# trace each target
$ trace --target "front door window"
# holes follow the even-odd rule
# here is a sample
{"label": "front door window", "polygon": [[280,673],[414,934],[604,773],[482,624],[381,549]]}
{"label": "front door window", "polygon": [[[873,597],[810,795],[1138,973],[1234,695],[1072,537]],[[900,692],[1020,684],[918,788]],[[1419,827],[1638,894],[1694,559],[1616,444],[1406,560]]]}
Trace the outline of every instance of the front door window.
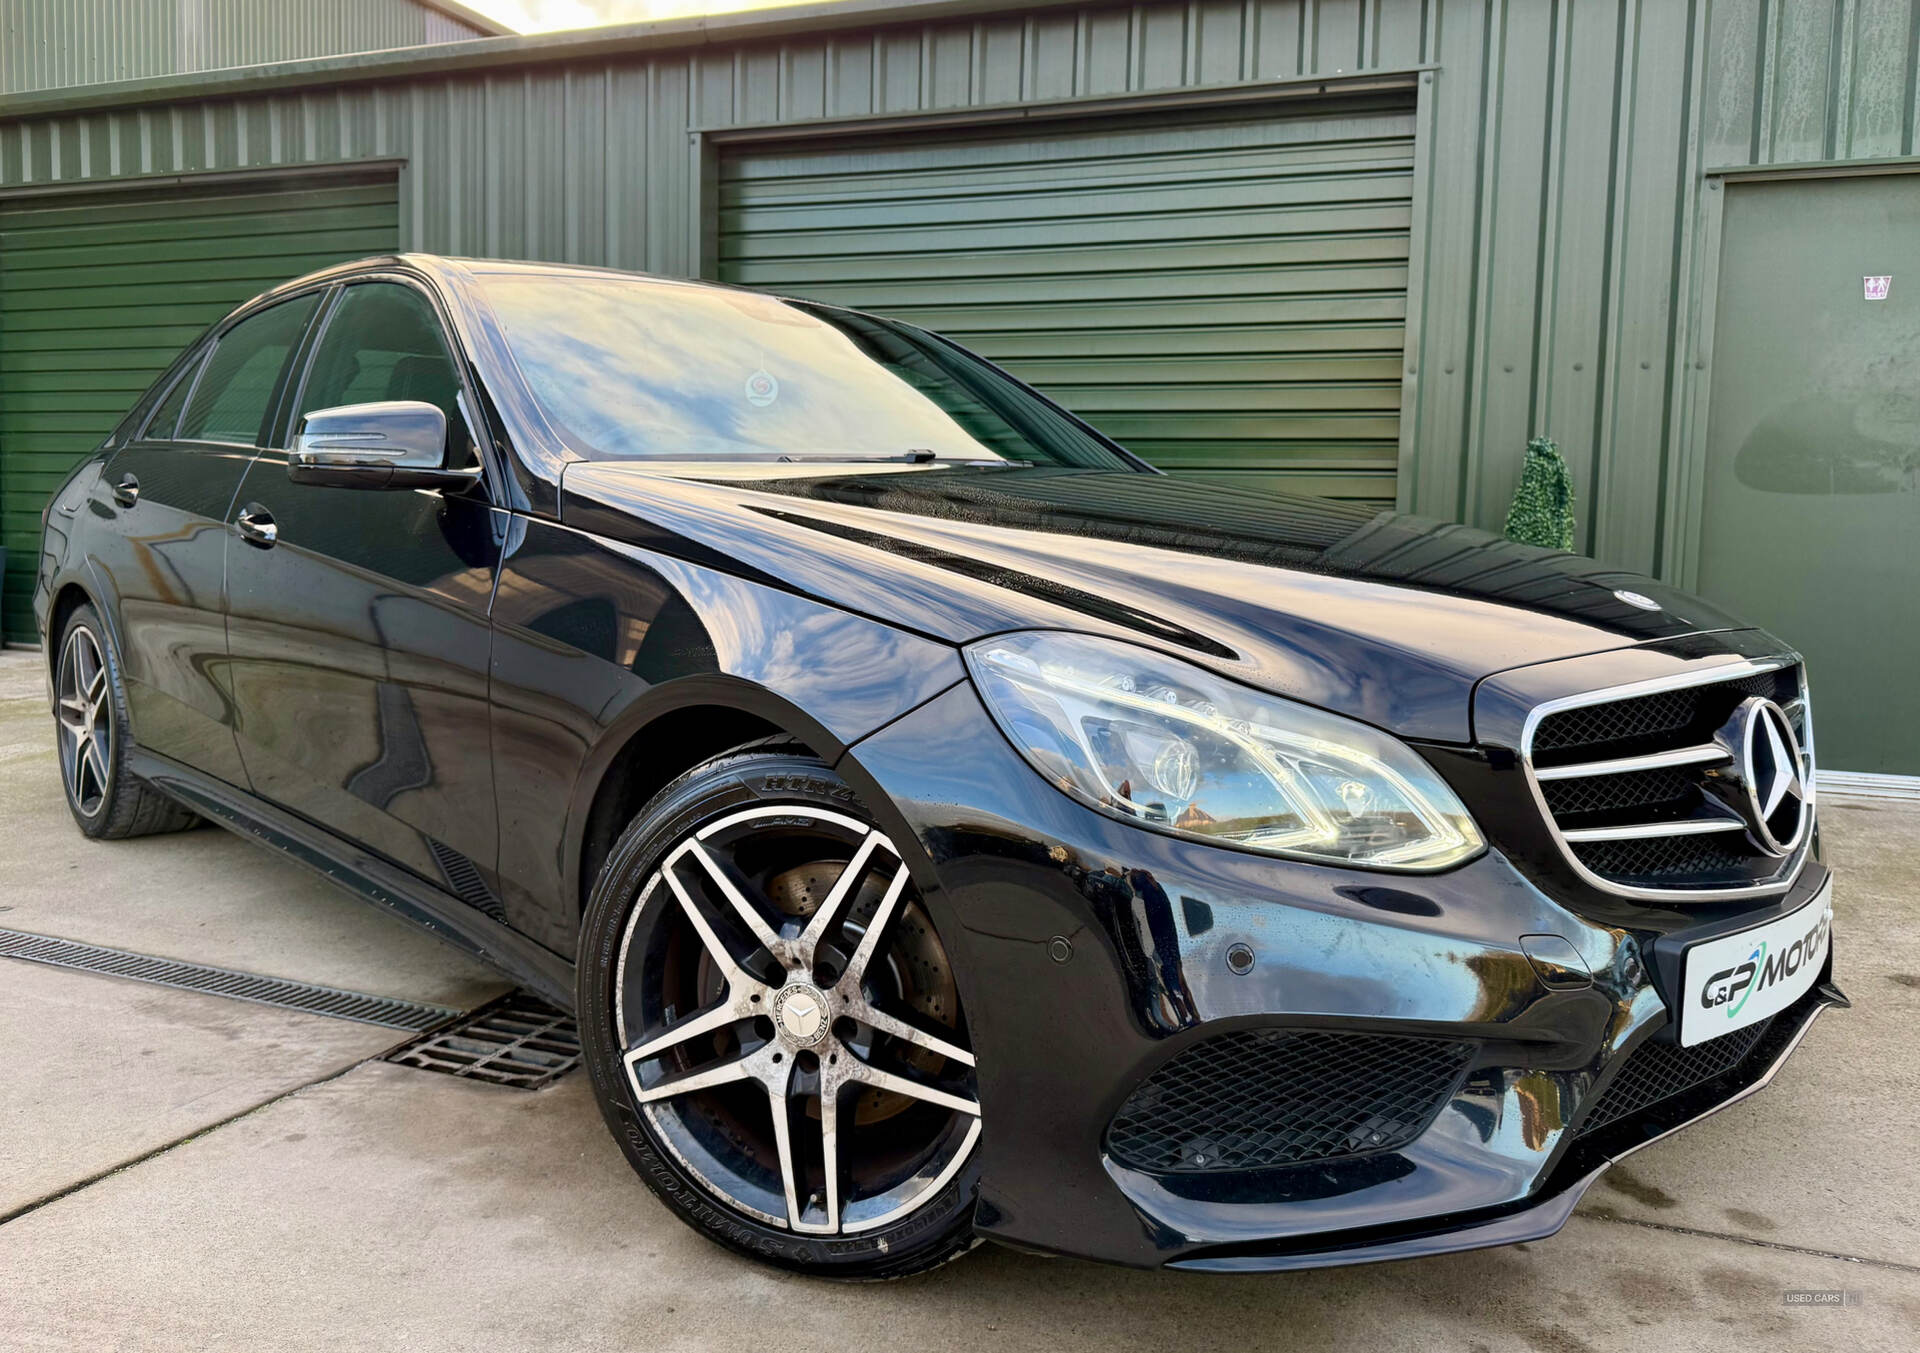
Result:
{"label": "front door window", "polygon": [[403,284],[375,282],[350,287],[328,320],[298,405],[296,424],[312,411],[346,405],[399,400],[420,401],[435,405],[445,413],[449,432],[448,466],[459,469],[473,463],[473,448],[458,401],[460,381],[431,303],[417,291]]}

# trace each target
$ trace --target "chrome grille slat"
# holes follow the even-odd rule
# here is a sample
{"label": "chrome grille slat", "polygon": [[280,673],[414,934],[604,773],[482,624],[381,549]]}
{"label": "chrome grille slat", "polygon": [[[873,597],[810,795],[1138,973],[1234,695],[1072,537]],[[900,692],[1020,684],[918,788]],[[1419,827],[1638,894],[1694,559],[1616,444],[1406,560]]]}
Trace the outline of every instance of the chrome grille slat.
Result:
{"label": "chrome grille slat", "polygon": [[1741,830],[1744,824],[1736,819],[1715,817],[1656,822],[1631,823],[1615,827],[1589,828],[1561,828],[1561,836],[1569,842],[1632,840],[1657,837],[1671,837]]}
{"label": "chrome grille slat", "polygon": [[1652,899],[1714,900],[1778,892],[1791,884],[1808,855],[1804,845],[1783,860],[1762,850],[1740,816],[1709,793],[1734,757],[1718,734],[1743,700],[1757,694],[1777,702],[1804,745],[1809,722],[1803,677],[1796,658],[1730,661],[1665,678],[1549,700],[1530,711],[1522,733],[1521,760],[1538,807],[1555,841],[1577,874],[1608,892]]}
{"label": "chrome grille slat", "polygon": [[1731,759],[1726,749],[1715,744],[1703,744],[1661,753],[1618,758],[1537,769],[1534,776],[1541,781],[1550,781],[1629,773],[1648,770],[1721,762]]}

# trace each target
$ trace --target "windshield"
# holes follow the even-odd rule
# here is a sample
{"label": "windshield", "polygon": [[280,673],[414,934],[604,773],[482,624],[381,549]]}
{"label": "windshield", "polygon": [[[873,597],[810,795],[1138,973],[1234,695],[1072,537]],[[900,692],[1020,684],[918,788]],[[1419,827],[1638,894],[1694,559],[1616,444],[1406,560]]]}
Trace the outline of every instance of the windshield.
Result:
{"label": "windshield", "polygon": [[913,326],[824,306],[708,287],[612,277],[491,274],[481,279],[520,370],[547,419],[575,450],[592,459],[990,462],[1119,469],[1138,467],[1035,392],[953,345]]}

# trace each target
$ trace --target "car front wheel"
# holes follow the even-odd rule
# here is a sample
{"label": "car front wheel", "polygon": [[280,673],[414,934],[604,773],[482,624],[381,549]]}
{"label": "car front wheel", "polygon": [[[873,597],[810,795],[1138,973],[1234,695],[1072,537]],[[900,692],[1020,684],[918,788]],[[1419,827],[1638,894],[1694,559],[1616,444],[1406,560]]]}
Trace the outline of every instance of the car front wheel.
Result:
{"label": "car front wheel", "polygon": [[973,1055],[951,960],[895,846],[836,775],[815,757],[781,746],[743,749],[701,765],[666,788],[632,823],[608,857],[588,907],[579,976],[582,1035],[602,1112],[639,1174],[682,1219],[723,1245],[798,1271],[852,1278],[894,1278],[933,1267],[970,1249],[980,1121]]}

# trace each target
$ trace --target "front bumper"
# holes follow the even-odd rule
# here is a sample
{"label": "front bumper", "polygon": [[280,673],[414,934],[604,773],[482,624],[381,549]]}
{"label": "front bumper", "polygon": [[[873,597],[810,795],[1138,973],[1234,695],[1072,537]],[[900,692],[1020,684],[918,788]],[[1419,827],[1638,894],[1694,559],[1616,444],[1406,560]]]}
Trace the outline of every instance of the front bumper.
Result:
{"label": "front bumper", "polygon": [[1830,981],[1830,969],[1813,991],[1775,1018],[1758,1045],[1734,1072],[1701,1084],[1597,1133],[1577,1135],[1548,1180],[1523,1204],[1440,1219],[1437,1224],[1415,1222],[1383,1228],[1378,1234],[1341,1234],[1318,1237],[1305,1245],[1261,1244],[1198,1251],[1170,1262],[1173,1267],[1225,1272],[1260,1272],[1371,1263],[1531,1241],[1551,1236],[1565,1224],[1586,1191],[1606,1169],[1632,1153],[1748,1097],[1767,1087],[1825,1008],[1849,1004]]}
{"label": "front bumper", "polygon": [[[1692,1089],[1583,1135],[1581,1121],[1631,1054],[1669,1025],[1657,974],[1674,939],[1576,916],[1496,851],[1441,875],[1386,875],[1300,864],[1161,835],[1095,814],[1040,780],[1005,740],[970,688],[962,683],[852,748],[840,767],[897,839],[919,842],[918,881],[954,957],[978,1065],[983,1124],[978,1230],[1019,1247],[1134,1265],[1250,1270],[1365,1262],[1534,1239],[1559,1229],[1591,1180],[1615,1158],[1765,1085],[1822,1007],[1842,1001],[1829,979],[1777,1017],[1741,1064]],[[1134,1169],[1115,1158],[1106,1134],[1118,1108],[1151,1073],[1194,1045],[1228,1031],[1276,1028],[1460,1040],[1473,1046],[1462,1075],[1423,1131],[1402,1145],[1311,1164],[1209,1173]],[[1521,947],[1520,936],[1560,936],[1586,973],[1549,985]],[[1780,906],[1798,905],[1827,877],[1812,864]]]}

